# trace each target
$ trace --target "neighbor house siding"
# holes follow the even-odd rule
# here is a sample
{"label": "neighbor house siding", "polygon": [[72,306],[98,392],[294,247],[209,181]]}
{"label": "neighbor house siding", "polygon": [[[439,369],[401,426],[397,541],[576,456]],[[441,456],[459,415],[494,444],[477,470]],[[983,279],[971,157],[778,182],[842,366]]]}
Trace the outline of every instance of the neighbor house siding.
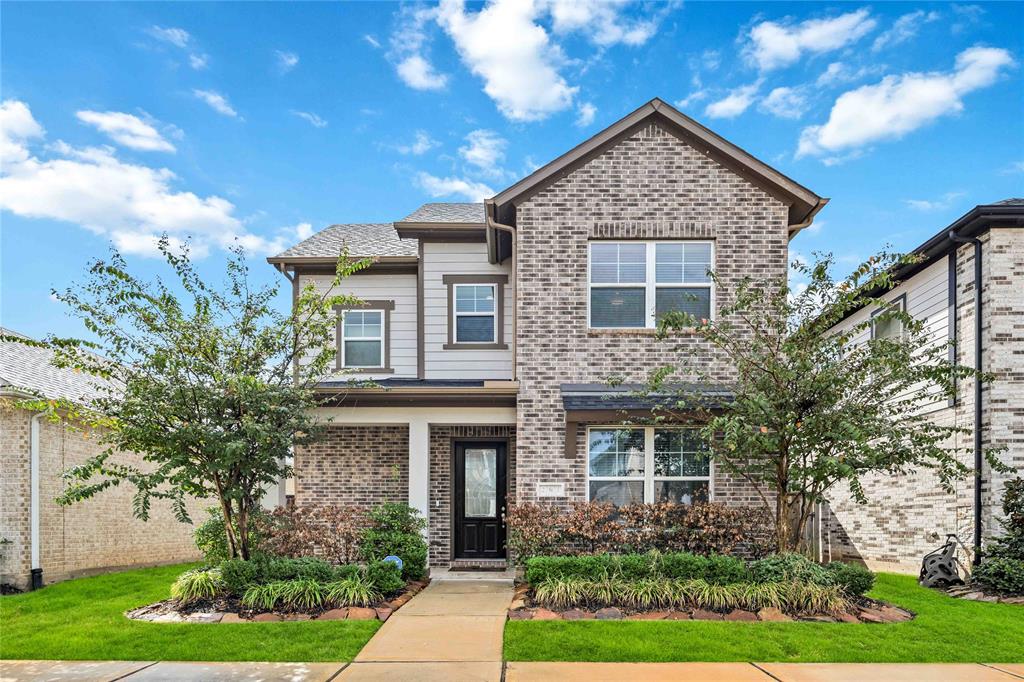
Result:
{"label": "neighbor house siding", "polygon": [[[394,301],[394,307],[390,315],[390,360],[393,373],[362,372],[358,374],[336,370],[331,378],[366,379],[375,379],[391,377],[415,378],[417,374],[416,339],[416,324],[417,286],[415,274],[355,274],[345,279],[334,294],[349,294],[363,301]],[[327,274],[298,274],[298,284],[301,289],[312,283],[317,292],[323,294],[330,292],[334,276]],[[336,344],[336,327],[331,336],[331,342]]]}
{"label": "neighbor house siding", "polygon": [[[487,257],[486,244],[473,242],[437,242],[423,241],[423,274],[425,379],[510,379],[512,372],[512,307],[511,264],[507,261],[502,264],[489,264]],[[507,276],[509,283],[504,285],[504,333],[501,341],[508,347],[504,349],[445,349],[448,339],[448,288],[443,279],[445,275]]]}
{"label": "neighbor house siding", "polygon": [[[561,503],[586,498],[586,448],[579,446],[574,460],[564,458],[565,417],[559,387],[563,383],[603,382],[611,378],[643,383],[651,370],[664,364],[678,364],[689,350],[697,352],[711,381],[727,381],[735,374],[723,356],[686,331],[658,341],[650,330],[589,330],[587,324],[587,285],[588,243],[593,239],[695,239],[715,241],[715,270],[721,280],[715,294],[718,308],[729,301],[737,285],[747,276],[762,281],[786,277],[788,234],[787,205],[726,168],[654,122],[639,129],[517,205],[519,291],[518,295],[517,368],[520,390],[518,405],[518,499],[533,500],[538,481],[559,481],[567,484],[567,497]],[[717,499],[731,503],[746,503],[754,498],[750,487],[739,481],[716,483]]]}
{"label": "neighbor house siding", "polygon": [[[89,428],[41,419],[39,429],[40,479],[40,557],[44,581],[48,583],[108,569],[190,561],[200,557],[192,536],[193,525],[178,522],[167,501],[153,500],[149,521],[141,521],[132,515],[133,488],[126,484],[108,489],[87,500],[63,507],[54,501],[66,488],[61,472],[102,452],[101,434]],[[0,582],[9,582],[20,587],[27,587],[31,566],[30,508],[30,428],[32,412],[8,406],[0,406],[0,538],[8,538],[12,543],[0,547]],[[187,508],[195,523],[204,520],[209,501],[190,500]],[[139,454],[118,452],[112,456],[111,462],[146,467]]]}

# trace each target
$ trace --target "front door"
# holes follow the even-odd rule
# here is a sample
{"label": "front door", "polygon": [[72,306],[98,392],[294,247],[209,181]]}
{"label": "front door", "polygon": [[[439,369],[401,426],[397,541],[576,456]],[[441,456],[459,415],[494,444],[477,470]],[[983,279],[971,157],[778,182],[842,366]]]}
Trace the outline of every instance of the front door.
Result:
{"label": "front door", "polygon": [[505,530],[502,517],[505,511],[506,497],[506,468],[507,444],[501,441],[457,441],[455,445],[454,470],[454,517],[455,559],[505,559]]}

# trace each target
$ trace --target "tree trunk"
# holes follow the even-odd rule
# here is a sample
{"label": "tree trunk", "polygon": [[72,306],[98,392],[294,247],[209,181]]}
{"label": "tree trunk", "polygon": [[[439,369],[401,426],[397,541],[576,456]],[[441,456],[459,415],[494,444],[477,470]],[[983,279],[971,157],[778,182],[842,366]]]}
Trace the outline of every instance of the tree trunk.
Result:
{"label": "tree trunk", "polygon": [[221,498],[220,502],[228,548],[229,558],[238,558],[238,544],[233,521],[233,515],[230,501]]}
{"label": "tree trunk", "polygon": [[239,549],[242,559],[246,560],[250,560],[249,533],[249,511],[244,501],[239,501],[238,530],[240,545]]}

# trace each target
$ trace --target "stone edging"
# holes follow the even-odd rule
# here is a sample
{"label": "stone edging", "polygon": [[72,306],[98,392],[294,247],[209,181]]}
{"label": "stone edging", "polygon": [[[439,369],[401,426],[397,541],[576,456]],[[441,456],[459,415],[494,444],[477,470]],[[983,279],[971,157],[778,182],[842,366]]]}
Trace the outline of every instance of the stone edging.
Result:
{"label": "stone edging", "polygon": [[964,585],[957,585],[946,589],[945,593],[952,597],[968,600],[995,603],[1002,603],[1018,605],[1024,605],[1024,595],[1016,596],[1009,596],[992,593],[987,593],[980,587],[966,584]]}

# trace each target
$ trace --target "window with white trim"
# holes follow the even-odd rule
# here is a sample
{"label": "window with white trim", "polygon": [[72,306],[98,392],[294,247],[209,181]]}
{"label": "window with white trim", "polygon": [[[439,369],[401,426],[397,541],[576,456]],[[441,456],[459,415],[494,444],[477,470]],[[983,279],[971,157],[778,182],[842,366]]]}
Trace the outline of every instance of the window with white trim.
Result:
{"label": "window with white trim", "polygon": [[904,333],[904,328],[903,321],[897,317],[884,314],[891,311],[906,312],[906,296],[900,296],[884,309],[880,309],[873,313],[871,327],[871,335],[872,339],[890,338],[900,338]]}
{"label": "window with white trim", "polygon": [[355,369],[384,367],[384,312],[380,310],[344,310],[342,316],[341,367]]}
{"label": "window with white trim", "polygon": [[713,267],[713,243],[708,241],[643,242],[639,241],[621,242],[594,241],[590,243],[588,308],[590,328],[654,328],[665,313],[675,311],[688,313],[698,320],[706,320],[712,317],[714,294],[710,273]]}
{"label": "window with white trim", "polygon": [[711,462],[706,444],[695,428],[625,427],[590,427],[588,431],[588,500],[610,502],[618,506],[634,503],[653,503],[668,502],[689,504],[710,499],[711,489]]}
{"label": "window with white trim", "polygon": [[495,343],[497,338],[496,295],[496,284],[454,284],[454,343]]}

